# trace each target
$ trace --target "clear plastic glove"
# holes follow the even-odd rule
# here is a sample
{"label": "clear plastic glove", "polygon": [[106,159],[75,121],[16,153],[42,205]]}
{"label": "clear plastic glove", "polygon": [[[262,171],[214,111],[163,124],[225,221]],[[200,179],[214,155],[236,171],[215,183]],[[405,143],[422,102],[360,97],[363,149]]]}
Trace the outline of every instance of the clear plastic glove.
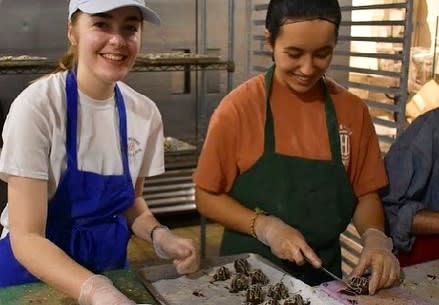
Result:
{"label": "clear plastic glove", "polygon": [[113,285],[112,281],[106,277],[102,275],[93,275],[84,282],[81,287],[80,295],[78,301],[79,305],[135,305],[136,303],[130,300],[117,289]]}
{"label": "clear plastic glove", "polygon": [[305,259],[311,263],[315,268],[319,268],[321,265],[321,261],[310,246],[306,242],[301,232],[285,223],[279,218],[272,216],[259,215],[256,219],[254,226],[254,229],[257,239],[266,245],[270,247],[273,254],[282,259],[285,259],[294,262],[298,265],[302,265],[305,263]]}
{"label": "clear plastic glove", "polygon": [[193,240],[180,237],[174,234],[166,228],[161,228],[154,231],[152,241],[153,239],[153,245],[156,253],[160,258],[167,259],[173,259],[173,263],[179,274],[185,274],[192,273],[198,270],[199,266],[199,257]]}
{"label": "clear plastic glove", "polygon": [[388,288],[399,282],[400,276],[400,267],[399,262],[392,252],[393,246],[392,240],[385,235],[382,231],[372,228],[365,230],[362,236],[363,248],[358,265],[356,267],[350,276],[362,276],[369,267],[371,270],[371,277],[369,283],[369,294],[372,295],[380,288]]}

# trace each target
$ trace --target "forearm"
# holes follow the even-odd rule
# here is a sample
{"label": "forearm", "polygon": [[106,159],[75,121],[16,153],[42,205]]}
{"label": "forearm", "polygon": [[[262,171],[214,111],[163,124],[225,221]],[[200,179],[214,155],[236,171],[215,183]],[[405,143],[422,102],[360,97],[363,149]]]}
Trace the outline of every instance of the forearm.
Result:
{"label": "forearm", "polygon": [[45,238],[47,207],[47,181],[21,177],[9,176],[8,185],[9,219],[10,232],[9,233],[12,249],[15,257],[26,269],[39,279],[73,297],[78,299],[82,283],[93,274],[75,262],[57,246]]}
{"label": "forearm", "polygon": [[149,209],[143,197],[137,197],[134,202],[133,206],[128,209],[125,214],[127,218],[132,231],[136,236],[144,240],[151,242],[150,233],[153,228],[160,223],[158,221]]}
{"label": "forearm", "polygon": [[133,205],[128,209],[126,210],[124,214],[127,218],[128,224],[134,234],[138,237],[144,240],[151,242],[150,233],[154,226],[158,225],[159,223],[150,210],[146,202],[143,198],[143,192],[144,182],[145,178],[140,177],[136,179],[135,188],[135,197]]}
{"label": "forearm", "polygon": [[225,227],[242,233],[248,234],[252,233],[250,228],[252,220],[255,215],[255,211],[245,207],[234,199],[226,194],[216,194],[210,193],[200,188],[196,187],[195,199],[198,211],[204,216],[217,222]]}
{"label": "forearm", "polygon": [[412,233],[415,235],[420,235],[439,234],[439,211],[423,210],[419,210],[415,215],[414,220],[413,218]]}
{"label": "forearm", "polygon": [[53,243],[41,236],[34,234],[18,234],[17,238],[12,230],[10,236],[14,254],[18,261],[31,273],[42,281],[76,299],[79,297],[82,283],[88,278],[94,274],[75,262]]}
{"label": "forearm", "polygon": [[361,236],[368,228],[374,228],[384,232],[384,212],[383,207],[378,194],[374,192],[375,193],[370,193],[363,196],[359,197],[357,206],[355,210],[353,218],[353,222],[356,228]]}

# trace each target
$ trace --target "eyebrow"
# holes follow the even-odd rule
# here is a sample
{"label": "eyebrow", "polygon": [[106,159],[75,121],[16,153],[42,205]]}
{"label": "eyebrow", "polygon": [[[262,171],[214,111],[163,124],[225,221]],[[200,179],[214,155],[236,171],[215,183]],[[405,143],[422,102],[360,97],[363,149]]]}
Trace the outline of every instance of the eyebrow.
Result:
{"label": "eyebrow", "polygon": [[[97,17],[107,19],[112,19],[113,17],[113,15],[109,13],[105,13],[105,12],[103,13],[97,13],[90,15],[93,17]],[[125,18],[125,21],[136,21],[140,22],[142,21],[140,17],[135,15],[133,15]]]}
{"label": "eyebrow", "polygon": [[[330,45],[326,45],[316,50],[313,51],[316,52],[323,51],[327,50],[331,50],[335,48],[334,47]],[[284,50],[289,51],[293,51],[300,52],[304,50],[304,49],[296,47],[290,46],[289,47],[285,47]]]}

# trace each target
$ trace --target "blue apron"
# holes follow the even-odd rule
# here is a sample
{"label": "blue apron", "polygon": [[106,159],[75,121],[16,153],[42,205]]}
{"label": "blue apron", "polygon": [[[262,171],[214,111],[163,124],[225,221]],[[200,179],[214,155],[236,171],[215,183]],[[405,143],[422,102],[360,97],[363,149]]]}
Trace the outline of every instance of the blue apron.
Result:
{"label": "blue apron", "polygon": [[[134,203],[134,190],[128,164],[126,113],[122,95],[117,85],[115,89],[116,105],[118,110],[123,169],[123,175],[104,175],[78,170],[77,157],[77,127],[78,93],[76,80],[73,73],[69,71],[66,82],[67,102],[67,130],[66,141],[67,167],[54,196],[49,202],[46,230],[46,237],[63,250],[73,259],[86,268],[96,273],[108,270],[126,267],[127,263],[127,245],[131,234],[125,217],[121,214]],[[39,281],[23,267],[15,258],[12,252],[9,235],[0,241],[0,287]],[[38,253],[34,253],[35,259],[38,260]]]}

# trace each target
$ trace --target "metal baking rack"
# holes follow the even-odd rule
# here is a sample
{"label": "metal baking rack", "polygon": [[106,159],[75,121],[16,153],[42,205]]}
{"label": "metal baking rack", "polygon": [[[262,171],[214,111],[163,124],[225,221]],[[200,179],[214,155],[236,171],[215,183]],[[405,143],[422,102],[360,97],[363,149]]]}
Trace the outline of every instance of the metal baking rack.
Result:
{"label": "metal baking rack", "polygon": [[[166,56],[161,56],[161,53],[151,53],[151,56],[142,56],[142,54],[137,58],[134,66],[131,72],[153,72],[176,71],[184,71],[189,68],[192,70],[224,70],[229,72],[233,72],[235,67],[233,63],[229,61],[221,61],[219,57],[206,56],[199,54],[182,55]],[[12,58],[7,60],[0,60],[0,74],[42,74],[52,72],[56,67],[56,62],[46,59],[42,59],[40,58],[36,60],[30,59],[24,60],[20,59],[16,60]],[[162,53],[166,55],[170,53]]]}
{"label": "metal baking rack", "polygon": [[[153,211],[159,213],[181,212],[195,210],[193,181],[191,177],[197,161],[199,143],[191,143],[173,138],[167,138],[165,142],[165,158],[166,172],[160,176],[148,178],[144,186],[144,196]],[[234,64],[229,61],[221,61],[219,57],[201,54],[185,53],[140,53],[131,72],[159,72],[219,70],[234,72]],[[21,55],[19,56],[0,56],[0,75],[31,74],[43,74],[52,72],[58,66],[56,62],[44,57]]]}

